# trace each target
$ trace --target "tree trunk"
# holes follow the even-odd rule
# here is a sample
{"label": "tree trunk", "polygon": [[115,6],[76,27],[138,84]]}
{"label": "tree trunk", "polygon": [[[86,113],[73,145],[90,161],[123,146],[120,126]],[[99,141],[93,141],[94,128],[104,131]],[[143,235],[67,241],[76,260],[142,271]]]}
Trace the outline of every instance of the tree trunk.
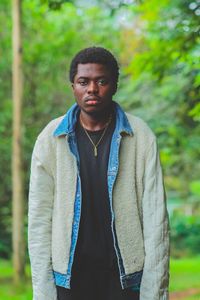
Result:
{"label": "tree trunk", "polygon": [[13,138],[12,161],[12,180],[13,202],[13,256],[14,278],[15,283],[19,283],[25,274],[25,252],[24,229],[24,203],[23,180],[22,152],[22,131],[21,126],[23,87],[22,55],[22,41],[21,34],[22,36],[21,15],[21,0],[13,0],[12,5],[13,31],[12,30],[13,52],[13,67],[12,71],[13,99]]}

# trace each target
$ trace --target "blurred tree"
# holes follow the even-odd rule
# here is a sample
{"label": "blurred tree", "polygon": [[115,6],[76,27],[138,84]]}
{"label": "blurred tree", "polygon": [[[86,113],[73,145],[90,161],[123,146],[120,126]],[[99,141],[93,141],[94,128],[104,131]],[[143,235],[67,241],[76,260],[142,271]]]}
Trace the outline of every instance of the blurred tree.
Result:
{"label": "blurred tree", "polygon": [[13,68],[12,72],[13,80],[13,140],[12,163],[12,178],[13,186],[12,184],[13,200],[13,254],[14,276],[14,280],[17,284],[21,281],[25,274],[25,255],[24,224],[24,190],[23,177],[22,146],[22,122],[21,118],[22,112],[23,84],[22,52],[22,37],[21,14],[21,0],[13,0],[12,4],[13,30]]}

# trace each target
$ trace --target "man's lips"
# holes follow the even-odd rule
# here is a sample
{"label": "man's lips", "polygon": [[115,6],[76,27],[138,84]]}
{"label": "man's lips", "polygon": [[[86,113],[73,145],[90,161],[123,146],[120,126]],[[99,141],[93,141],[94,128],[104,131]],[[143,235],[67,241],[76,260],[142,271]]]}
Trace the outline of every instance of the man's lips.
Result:
{"label": "man's lips", "polygon": [[95,105],[99,103],[100,102],[100,98],[95,96],[96,97],[87,97],[85,100],[85,102],[89,105]]}
{"label": "man's lips", "polygon": [[100,101],[100,97],[95,96],[93,97],[90,96],[90,97],[85,98],[85,102],[94,101]]}

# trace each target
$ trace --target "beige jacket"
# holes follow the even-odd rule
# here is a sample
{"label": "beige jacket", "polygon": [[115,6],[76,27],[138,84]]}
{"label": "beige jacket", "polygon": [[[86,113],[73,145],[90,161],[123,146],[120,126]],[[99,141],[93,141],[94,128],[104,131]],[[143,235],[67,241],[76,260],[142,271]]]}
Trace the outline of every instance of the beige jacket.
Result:
{"label": "beige jacket", "polygon": [[[162,174],[155,136],[146,124],[140,119],[131,115],[127,114],[128,121],[133,129],[134,135],[122,135],[119,157],[119,168],[113,190],[113,206],[117,239],[126,275],[132,274],[143,269],[143,273],[140,292],[140,300],[168,300],[168,289],[169,243],[168,220]],[[30,258],[31,262],[34,300],[57,300],[53,271],[66,275],[70,256],[71,239],[74,211],[74,203],[77,180],[77,163],[69,148],[67,140],[69,135],[52,136],[54,131],[63,118],[63,116],[49,123],[39,136],[35,145],[32,158],[29,201],[29,225],[28,230]]]}

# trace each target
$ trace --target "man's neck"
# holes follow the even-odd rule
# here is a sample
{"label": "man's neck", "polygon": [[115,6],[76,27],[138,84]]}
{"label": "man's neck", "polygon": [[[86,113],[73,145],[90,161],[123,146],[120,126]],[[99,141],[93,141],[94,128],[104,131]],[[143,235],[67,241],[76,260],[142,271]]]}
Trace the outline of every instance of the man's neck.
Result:
{"label": "man's neck", "polygon": [[106,125],[109,120],[110,116],[111,116],[112,112],[111,108],[106,111],[107,112],[92,114],[88,114],[83,111],[80,112],[80,122],[85,129],[91,131],[97,131],[102,129],[105,128]]}

